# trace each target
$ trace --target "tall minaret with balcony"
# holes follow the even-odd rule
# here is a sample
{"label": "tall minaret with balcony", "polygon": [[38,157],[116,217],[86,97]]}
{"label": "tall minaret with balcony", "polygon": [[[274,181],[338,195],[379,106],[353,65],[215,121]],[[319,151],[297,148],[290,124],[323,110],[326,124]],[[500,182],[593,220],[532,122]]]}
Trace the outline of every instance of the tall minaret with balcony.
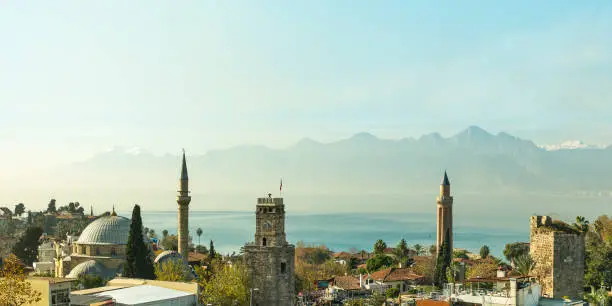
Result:
{"label": "tall minaret with balcony", "polygon": [[178,251],[187,261],[188,257],[188,243],[189,233],[188,228],[189,206],[191,199],[190,192],[188,186],[188,175],[185,155],[185,151],[183,149],[182,166],[177,199],[178,207]]}
{"label": "tall minaret with balcony", "polygon": [[453,198],[450,194],[450,181],[445,170],[443,179],[440,188],[440,194],[437,198],[437,230],[436,249],[438,254],[447,232],[449,236],[449,249],[452,253],[453,247],[453,212],[452,208],[453,204]]}

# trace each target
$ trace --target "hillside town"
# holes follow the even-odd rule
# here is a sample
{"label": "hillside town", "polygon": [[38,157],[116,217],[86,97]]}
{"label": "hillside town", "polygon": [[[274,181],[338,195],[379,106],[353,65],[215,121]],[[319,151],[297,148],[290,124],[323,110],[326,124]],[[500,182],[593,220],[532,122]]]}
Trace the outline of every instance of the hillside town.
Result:
{"label": "hillside town", "polygon": [[115,210],[95,215],[93,206],[88,211],[76,201],[57,208],[56,200],[51,200],[45,212],[25,211],[25,204],[18,203],[13,210],[1,207],[0,223],[2,262],[0,284],[1,305],[51,305],[55,306],[108,305],[249,305],[272,306],[311,305],[524,305],[610,305],[612,268],[612,219],[604,214],[592,222],[580,216],[573,225],[553,219],[549,216],[528,216],[530,241],[507,243],[503,258],[494,257],[486,244],[477,252],[459,248],[454,241],[453,214],[455,205],[449,175],[444,172],[435,206],[437,235],[431,245],[409,245],[401,238],[393,248],[391,241],[372,241],[372,250],[331,250],[323,245],[310,245],[300,241],[291,245],[285,231],[286,213],[284,198],[269,194],[254,201],[255,229],[253,240],[232,254],[218,254],[212,240],[207,247],[194,242],[193,235],[201,236],[203,231],[189,232],[189,206],[191,202],[187,161],[183,151],[178,194],[177,235],[169,235],[165,229],[160,236],[141,222],[141,206],[134,205],[131,219],[118,215]]}

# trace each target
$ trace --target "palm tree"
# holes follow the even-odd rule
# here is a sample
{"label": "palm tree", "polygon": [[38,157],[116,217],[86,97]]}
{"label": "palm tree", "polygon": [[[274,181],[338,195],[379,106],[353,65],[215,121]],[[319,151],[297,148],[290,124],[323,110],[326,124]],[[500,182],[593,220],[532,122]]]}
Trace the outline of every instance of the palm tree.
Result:
{"label": "palm tree", "polygon": [[196,233],[198,237],[198,247],[200,244],[200,238],[203,233],[203,230],[201,228],[197,228]]}
{"label": "palm tree", "polygon": [[579,231],[582,233],[587,233],[589,229],[589,221],[584,218],[586,217],[581,216],[577,216],[576,218],[576,222],[574,223],[574,227]]}
{"label": "palm tree", "polygon": [[536,265],[535,261],[533,261],[532,257],[528,254],[524,254],[518,256],[514,259],[517,273],[518,272],[524,276],[529,275]]}

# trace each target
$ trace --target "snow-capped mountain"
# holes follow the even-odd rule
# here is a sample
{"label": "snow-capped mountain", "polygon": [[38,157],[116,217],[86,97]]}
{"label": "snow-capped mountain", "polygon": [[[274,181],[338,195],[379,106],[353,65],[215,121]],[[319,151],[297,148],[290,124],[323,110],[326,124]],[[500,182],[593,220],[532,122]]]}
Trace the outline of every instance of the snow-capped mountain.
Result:
{"label": "snow-capped mountain", "polygon": [[570,141],[565,141],[559,144],[545,145],[538,146],[548,151],[566,150],[583,149],[603,149],[607,146],[605,145],[596,145],[586,144],[582,141],[578,140],[568,140]]}

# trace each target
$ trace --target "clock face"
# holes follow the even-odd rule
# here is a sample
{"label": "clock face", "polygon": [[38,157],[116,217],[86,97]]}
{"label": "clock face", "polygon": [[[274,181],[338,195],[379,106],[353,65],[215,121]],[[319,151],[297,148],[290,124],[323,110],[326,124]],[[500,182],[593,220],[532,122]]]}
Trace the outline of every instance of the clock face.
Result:
{"label": "clock face", "polygon": [[263,225],[263,229],[264,231],[268,231],[272,230],[272,222],[268,220],[266,221],[264,221]]}

